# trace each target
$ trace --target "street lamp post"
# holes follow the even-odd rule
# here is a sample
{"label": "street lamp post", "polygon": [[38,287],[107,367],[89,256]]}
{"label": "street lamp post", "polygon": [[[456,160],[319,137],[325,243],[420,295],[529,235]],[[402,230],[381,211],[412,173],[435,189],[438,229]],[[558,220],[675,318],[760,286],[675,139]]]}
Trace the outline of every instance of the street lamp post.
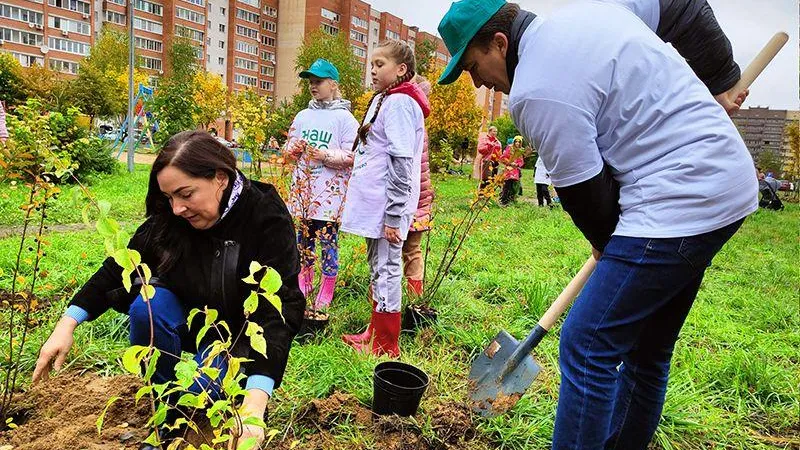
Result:
{"label": "street lamp post", "polygon": [[128,89],[128,121],[127,125],[128,129],[128,146],[127,165],[128,171],[132,173],[134,170],[134,120],[133,116],[134,112],[134,66],[135,62],[134,53],[134,0],[130,0],[128,6],[128,13],[129,61],[128,74],[129,78]]}

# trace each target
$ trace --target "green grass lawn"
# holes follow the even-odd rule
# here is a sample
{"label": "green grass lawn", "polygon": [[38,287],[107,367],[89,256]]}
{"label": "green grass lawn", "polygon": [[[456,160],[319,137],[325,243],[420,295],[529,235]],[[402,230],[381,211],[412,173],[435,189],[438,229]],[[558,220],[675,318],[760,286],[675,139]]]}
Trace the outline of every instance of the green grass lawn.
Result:
{"label": "green grass lawn", "polygon": [[[784,212],[759,211],[750,217],[709,268],[696,302],[677,345],[665,410],[655,441],[656,449],[723,449],[799,448],[800,382],[799,246],[800,207],[788,204]],[[445,401],[465,401],[470,363],[499,330],[505,329],[522,339],[587,258],[590,248],[563,211],[539,208],[525,201],[503,209],[492,206],[471,234],[433,303],[440,313],[438,323],[431,331],[401,337],[402,359],[420,367],[430,375],[431,383],[416,420],[423,434],[430,433],[429,412]],[[338,339],[341,333],[360,331],[369,319],[369,308],[366,303],[367,271],[362,239],[345,235],[341,241],[341,276],[346,286],[337,289],[330,326],[325,335],[292,349],[284,384],[271,403],[269,425],[284,431],[290,428],[298,435],[315,432],[294,421],[298,411],[312,399],[326,396],[337,390],[352,394],[368,406],[372,395],[372,371],[377,359],[356,354]],[[558,394],[558,327],[535,351],[543,372],[515,408],[502,417],[478,421],[478,440],[459,448],[544,449],[549,446]],[[91,230],[51,234],[43,268],[49,274],[40,284],[42,298],[52,302],[38,312],[41,325],[35,329],[23,361],[29,374],[38,348],[65,307],[66,300],[103,260],[103,245]],[[68,369],[120,374],[119,356],[126,343],[126,318],[112,312],[78,330]],[[91,188],[98,198],[112,202],[112,212],[132,231],[142,213],[148,172],[141,166],[133,175],[121,174],[97,179]],[[465,212],[474,183],[466,178],[434,178],[437,193],[436,230],[432,233],[429,266],[433,267],[447,234],[442,228]],[[364,429],[344,419],[331,428],[339,448],[372,448]],[[0,289],[8,289],[8,279],[19,242],[13,238],[0,239],[0,267],[5,272]],[[10,197],[0,200],[1,224],[18,224],[20,214],[14,209],[20,193],[2,189]],[[80,213],[72,210],[65,195],[52,211],[51,218],[56,223],[80,222]],[[524,174],[526,200],[535,193],[530,172]],[[7,334],[2,335],[1,349],[7,349]]]}

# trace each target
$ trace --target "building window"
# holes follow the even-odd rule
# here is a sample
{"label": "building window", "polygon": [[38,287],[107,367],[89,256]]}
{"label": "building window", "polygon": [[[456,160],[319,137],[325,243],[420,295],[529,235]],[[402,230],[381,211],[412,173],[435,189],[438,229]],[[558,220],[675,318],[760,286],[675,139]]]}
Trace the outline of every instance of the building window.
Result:
{"label": "building window", "polygon": [[109,2],[123,6],[127,5],[126,4],[125,0],[108,0]]}
{"label": "building window", "polygon": [[257,0],[237,0],[243,3],[253,7],[258,8],[260,7],[259,1]]}
{"label": "building window", "polygon": [[267,31],[272,32],[277,32],[277,26],[275,22],[265,20],[262,24],[262,28]]}
{"label": "building window", "polygon": [[34,11],[10,5],[0,4],[0,17],[16,20],[41,26],[43,23],[43,14],[39,12]]}
{"label": "building window", "polygon": [[141,67],[153,70],[162,71],[162,63],[161,59],[142,56],[141,58],[142,62]]}
{"label": "building window", "polygon": [[205,0],[183,0],[189,3],[194,4],[200,6],[205,6]]}
{"label": "building window", "polygon": [[351,30],[350,33],[350,37],[351,39],[362,43],[366,43],[367,42],[367,38],[366,34],[360,32],[355,30]]}
{"label": "building window", "polygon": [[156,15],[162,16],[163,8],[161,5],[157,4],[144,0],[135,0],[134,5],[135,9]]}
{"label": "building window", "polygon": [[390,30],[386,30],[386,38],[389,39],[393,39],[398,40],[400,39],[400,35],[399,34],[395,32]]}
{"label": "building window", "polygon": [[51,70],[63,73],[76,74],[78,73],[79,64],[75,62],[55,59],[49,59],[49,66]]}
{"label": "building window", "polygon": [[249,70],[254,71],[258,70],[258,65],[257,61],[247,59],[238,57],[235,57],[235,67],[237,68]]}
{"label": "building window", "polygon": [[137,29],[154,33],[159,34],[163,33],[163,27],[161,23],[155,22],[140,18],[134,16],[134,28]]}
{"label": "building window", "polygon": [[224,57],[218,57],[218,64],[220,65],[224,65]]}
{"label": "building window", "polygon": [[35,65],[44,66],[44,59],[40,57],[33,55],[24,54],[16,52],[11,52],[12,56],[19,61],[20,65],[24,67],[31,67]]}
{"label": "building window", "polygon": [[68,19],[56,16],[48,16],[48,26],[68,32],[74,32],[80,34],[87,35],[87,36],[91,34],[91,28],[89,23]]}
{"label": "building window", "polygon": [[326,23],[322,23],[321,25],[321,29],[326,33],[331,34],[329,35],[334,35],[338,34],[339,29],[335,27]]}
{"label": "building window", "polygon": [[218,45],[220,49],[224,49],[225,45],[225,42],[221,40],[218,43]]}
{"label": "building window", "polygon": [[190,28],[180,25],[175,25],[175,33],[180,36],[191,39],[198,42],[203,42],[205,38],[205,34],[203,32]]}
{"label": "building window", "polygon": [[236,34],[257,40],[258,38],[258,31],[254,29],[240,25],[236,25]]}
{"label": "building window", "polygon": [[139,37],[135,37],[135,47],[138,48],[156,52],[162,52],[163,48],[162,42],[150,39]]}
{"label": "building window", "polygon": [[367,54],[366,50],[358,46],[354,45],[352,45],[352,49],[354,54],[359,57],[366,58]]}
{"label": "building window", "polygon": [[85,15],[89,15],[91,10],[90,3],[78,0],[48,0],[49,5],[81,13]]}
{"label": "building window", "polygon": [[0,37],[5,41],[28,45],[40,46],[44,43],[43,35],[14,29],[0,27]]}
{"label": "building window", "polygon": [[51,49],[84,56],[89,54],[90,45],[85,43],[60,38],[50,37],[49,36],[48,45]]}
{"label": "building window", "polygon": [[277,17],[277,9],[274,8],[269,6],[265,6],[264,9],[264,13],[268,16],[273,17]]}
{"label": "building window", "polygon": [[220,14],[224,16],[226,13],[226,8],[224,7],[220,7]]}
{"label": "building window", "polygon": [[110,10],[105,10],[105,21],[121,25],[126,25],[126,18],[125,14],[121,14]]}
{"label": "building window", "polygon": [[366,20],[360,18],[355,16],[352,16],[351,23],[355,26],[366,29],[367,27],[368,29],[368,24]]}
{"label": "building window", "polygon": [[261,75],[270,76],[274,76],[274,67],[270,66],[262,66],[261,65],[260,70]]}
{"label": "building window", "polygon": [[175,10],[176,17],[193,22],[199,24],[205,25],[205,15],[192,10],[187,9],[180,7],[176,7]]}
{"label": "building window", "polygon": [[258,14],[240,8],[236,8],[236,17],[242,20],[253,23],[258,24],[260,20],[260,18]]}
{"label": "building window", "polygon": [[257,77],[240,74],[235,74],[234,83],[249,86],[256,86],[257,82]]}
{"label": "building window", "polygon": [[277,44],[275,38],[267,36],[262,36],[261,38],[262,44],[273,47]]}
{"label": "building window", "polygon": [[267,51],[263,51],[262,50],[261,55],[262,60],[269,61],[274,63],[275,61],[275,54],[271,52]]}
{"label": "building window", "polygon": [[321,15],[324,19],[325,18],[334,22],[338,22],[339,20],[339,14],[336,13],[324,8],[321,8]]}
{"label": "building window", "polygon": [[236,40],[236,50],[244,53],[254,55],[258,55],[258,46],[253,44]]}
{"label": "building window", "polygon": [[273,91],[274,87],[274,86],[273,82],[264,80],[260,80],[260,87],[262,90]]}
{"label": "building window", "polygon": [[225,24],[219,24],[219,31],[221,32],[225,32]]}

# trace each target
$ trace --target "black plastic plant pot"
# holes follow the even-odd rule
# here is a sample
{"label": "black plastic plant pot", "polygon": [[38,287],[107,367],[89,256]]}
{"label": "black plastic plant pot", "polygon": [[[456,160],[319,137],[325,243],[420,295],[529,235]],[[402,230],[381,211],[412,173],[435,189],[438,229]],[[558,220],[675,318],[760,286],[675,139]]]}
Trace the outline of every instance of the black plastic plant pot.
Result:
{"label": "black plastic plant pot", "polygon": [[409,364],[396,361],[388,361],[377,365],[374,372],[373,412],[378,415],[389,415],[396,414],[404,417],[413,416],[417,411],[422,397],[429,383],[429,377],[422,370]]}
{"label": "black plastic plant pot", "polygon": [[303,321],[295,339],[298,343],[303,343],[317,335],[323,333],[329,322],[329,314],[317,312],[310,310],[306,310],[304,316]]}
{"label": "black plastic plant pot", "polygon": [[415,330],[428,327],[437,322],[438,312],[436,309],[422,305],[408,305],[405,309],[401,326],[402,330],[407,331],[415,331]]}

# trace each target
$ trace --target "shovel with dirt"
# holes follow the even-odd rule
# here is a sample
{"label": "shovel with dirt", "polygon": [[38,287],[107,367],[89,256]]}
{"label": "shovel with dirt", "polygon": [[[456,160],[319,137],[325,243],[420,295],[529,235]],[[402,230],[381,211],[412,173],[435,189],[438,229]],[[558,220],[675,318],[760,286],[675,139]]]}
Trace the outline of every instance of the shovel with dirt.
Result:
{"label": "shovel with dirt", "polygon": [[501,331],[473,363],[469,376],[470,394],[473,410],[485,417],[492,417],[511,409],[525,391],[532,383],[540,371],[540,367],[530,354],[574,300],[597,265],[594,257],[590,257],[577,274],[548,309],[530,334],[520,343],[505,330]]}

